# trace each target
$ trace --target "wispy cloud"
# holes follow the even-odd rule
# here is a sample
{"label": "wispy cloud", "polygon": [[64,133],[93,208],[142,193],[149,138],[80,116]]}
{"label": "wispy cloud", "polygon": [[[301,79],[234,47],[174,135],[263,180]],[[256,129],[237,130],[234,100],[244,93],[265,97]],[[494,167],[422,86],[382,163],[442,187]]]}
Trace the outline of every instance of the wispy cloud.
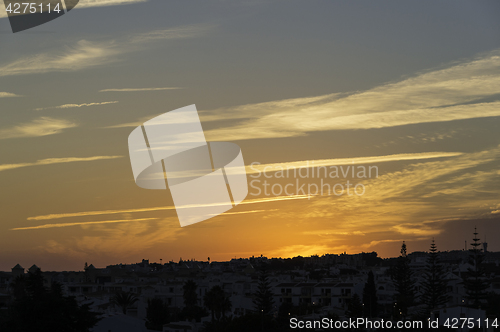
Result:
{"label": "wispy cloud", "polygon": [[86,103],[80,104],[66,104],[58,106],[53,107],[39,108],[35,109],[35,111],[38,111],[50,109],[59,109],[76,108],[94,106],[98,106],[102,105],[113,104],[118,103],[118,101],[110,101],[108,102]]}
{"label": "wispy cloud", "polygon": [[[294,256],[298,254],[307,255],[322,252],[356,251],[372,249],[381,244],[406,240],[419,240],[443,233],[444,224],[455,218],[477,217],[483,209],[485,214],[498,210],[498,191],[497,170],[490,176],[475,172],[496,161],[500,156],[500,146],[486,151],[460,154],[449,159],[428,161],[409,165],[403,170],[385,174],[376,179],[365,180],[366,194],[362,196],[317,196],[303,205],[308,196],[290,196],[268,197],[246,200],[242,204],[276,203],[280,201],[283,206],[270,205],[271,209],[266,211],[265,218],[270,218],[278,223],[284,220],[291,224],[288,229],[293,229],[294,234],[303,231],[300,243],[289,245],[280,245],[271,254],[284,257]],[[111,214],[133,213],[175,209],[163,206],[150,208],[98,211],[87,211],[68,214],[57,214],[27,218],[32,221],[43,221],[62,218],[92,216]],[[449,188],[457,188],[453,193],[443,194],[437,199],[427,199],[425,195]],[[356,245],[345,245],[348,236],[357,236]],[[476,197],[480,192],[489,192],[491,202],[483,197]],[[485,209],[480,206],[484,203],[489,203]],[[468,186],[470,182],[476,183],[474,187]],[[177,224],[174,217],[171,227]],[[143,223],[138,223],[141,227],[146,227]],[[248,213],[261,211],[255,209]]]}
{"label": "wispy cloud", "polygon": [[305,135],[309,132],[333,130],[342,130],[365,129],[382,128],[414,124],[460,120],[500,116],[500,102],[483,103],[434,108],[361,114],[332,117],[322,111],[321,114],[308,113],[298,114],[270,114],[258,119],[235,126],[226,128],[210,130],[205,132],[207,140],[214,141],[238,140],[291,137]]}
{"label": "wispy cloud", "polygon": [[[450,121],[486,117],[500,116],[500,102],[475,102],[485,98],[493,98],[500,93],[500,49],[472,60],[453,65],[447,68],[418,74],[414,77],[395,83],[384,84],[366,91],[349,93],[334,93],[325,95],[265,102],[199,112],[202,122],[228,120],[240,120],[233,126],[204,131],[206,138],[211,141],[220,141],[291,137],[305,135],[310,132],[333,130],[348,130],[382,128],[413,124]],[[107,128],[117,128],[137,126],[142,122],[138,121],[115,125]]]}
{"label": "wispy cloud", "polygon": [[115,125],[103,127],[103,128],[108,129],[123,128],[136,127],[142,125],[144,122],[151,118],[152,117],[147,117],[145,120],[145,121],[139,121],[135,122],[123,123]]}
{"label": "wispy cloud", "polygon": [[9,170],[21,168],[35,166],[47,165],[67,163],[78,162],[84,162],[102,160],[107,160],[121,158],[124,156],[94,156],[90,157],[79,158],[75,157],[57,158],[52,158],[42,159],[35,162],[28,163],[6,164],[0,164],[0,171],[4,171]]}
{"label": "wispy cloud", "polygon": [[[134,128],[141,125],[145,122],[156,116],[157,115],[150,115],[143,117],[134,122],[121,123],[119,124],[103,127],[106,129],[121,128],[130,128],[130,127]],[[161,114],[156,114],[159,115]]]}
{"label": "wispy cloud", "polygon": [[57,134],[62,132],[66,129],[76,127],[77,124],[71,121],[62,119],[58,119],[47,117],[41,117],[39,118],[27,123],[25,123],[8,128],[0,129],[0,139],[18,138],[25,137],[37,137],[50,135]]}
{"label": "wispy cloud", "polygon": [[13,93],[5,92],[0,92],[0,98],[4,98],[17,97],[22,97],[19,95],[17,95]]}
{"label": "wispy cloud", "polygon": [[122,52],[116,43],[112,42],[92,42],[85,40],[79,40],[73,48],[68,48],[64,51],[60,52],[46,53],[42,53],[27,57],[24,57],[7,64],[0,66],[0,76],[5,76],[29,74],[36,74],[50,72],[75,71],[107,64],[118,60],[117,56]]}
{"label": "wispy cloud", "polygon": [[[141,218],[137,219],[112,220],[100,221],[75,222],[67,223],[45,224],[41,225],[21,227],[9,229],[12,230],[28,230],[37,229],[58,228],[62,227],[83,226],[92,226],[101,224],[122,223],[127,222],[146,221],[157,220],[160,218]],[[224,216],[229,215],[235,215],[248,214],[266,212],[269,210],[250,210],[249,211],[227,212],[220,215]]]}
{"label": "wispy cloud", "polygon": [[213,25],[201,24],[196,25],[189,25],[168,29],[151,31],[134,35],[129,38],[130,43],[137,44],[141,44],[151,42],[158,42],[162,40],[167,40],[184,39],[198,37],[213,29],[215,27]]}
{"label": "wispy cloud", "polygon": [[329,166],[335,166],[359,164],[372,164],[376,163],[400,161],[429,159],[455,157],[463,154],[459,152],[427,152],[423,153],[398,154],[381,156],[347,158],[327,159],[314,160],[298,161],[280,163],[264,164],[259,164],[246,166],[246,174],[253,174],[265,172],[267,173],[290,169],[294,169]]}
{"label": "wispy cloud", "polygon": [[381,176],[368,184],[371,193],[369,197],[376,200],[381,199],[399,198],[400,199],[406,196],[415,201],[415,194],[419,201],[445,189],[455,188],[459,191],[454,194],[462,195],[476,193],[464,187],[465,183],[473,183],[477,185],[483,185],[490,183],[496,178],[494,173],[480,177],[472,175],[471,171],[481,166],[495,161],[500,158],[500,146],[492,149],[473,153],[465,153],[452,159],[415,164],[401,171]]}
{"label": "wispy cloud", "polygon": [[242,120],[234,126],[216,129],[204,132],[208,140],[235,140],[299,136],[316,131],[382,128],[412,124],[459,120],[483,117],[500,116],[500,101],[474,103],[488,97],[493,98],[500,93],[500,51],[497,50],[473,60],[442,69],[419,74],[414,77],[395,83],[386,84],[366,91],[349,94],[332,94],[314,97],[283,100],[201,112],[202,121],[214,121],[232,119]]}
{"label": "wispy cloud", "polygon": [[[269,215],[273,218],[293,218],[304,222],[303,234],[310,237],[311,242],[323,244],[322,239],[328,242],[328,247],[342,250],[351,249],[355,251],[365,250],[391,239],[417,240],[441,234],[450,222],[490,217],[497,209],[500,180],[498,173],[498,163],[500,159],[500,145],[488,150],[462,154],[450,159],[438,160],[416,163],[408,166],[401,170],[384,174],[377,178],[361,181],[366,188],[365,195],[317,196],[312,199],[306,209],[300,207],[296,209],[292,207],[285,213]],[[347,241],[345,236],[357,236],[357,244],[340,246]],[[334,224],[330,226],[323,220],[331,220]]]}
{"label": "wispy cloud", "polygon": [[160,218],[141,218],[137,219],[114,220],[86,222],[61,223],[55,224],[45,224],[43,225],[13,228],[9,230],[27,230],[38,229],[59,228],[63,227],[82,226],[90,226],[102,224],[120,223],[131,222],[146,221],[157,220]]}
{"label": "wispy cloud", "polygon": [[[232,174],[245,174],[249,175],[256,174],[264,174],[267,176],[274,172],[283,172],[288,178],[289,174],[296,176],[297,171],[301,169],[335,166],[354,165],[365,165],[389,162],[419,160],[456,157],[464,154],[460,152],[425,152],[423,153],[399,154],[380,156],[345,158],[296,161],[277,163],[263,164],[253,163],[242,168],[236,168],[231,171]],[[183,171],[172,172],[171,178],[179,178],[199,176],[205,175],[203,170],[185,170]],[[164,172],[151,173],[144,178],[148,180],[164,180]],[[349,168],[341,169],[341,172],[345,172],[349,174]],[[378,170],[375,170],[373,175],[378,177]],[[322,172],[330,172],[331,170],[324,169]],[[322,173],[318,169],[318,174]]]}
{"label": "wispy cloud", "polygon": [[133,92],[152,91],[156,91],[171,90],[184,89],[180,87],[160,87],[158,88],[131,88],[111,89],[106,89],[98,91],[100,92]]}
{"label": "wispy cloud", "polygon": [[427,237],[439,235],[442,230],[439,226],[443,225],[434,225],[424,222],[422,223],[408,223],[397,225],[392,226],[392,229],[398,233],[403,235],[422,236],[427,236]]}
{"label": "wispy cloud", "polygon": [[149,0],[80,0],[78,4],[75,8],[76,9],[80,9],[94,7],[112,6],[121,5],[135,4],[136,3],[146,2]]}
{"label": "wispy cloud", "polygon": [[182,26],[169,29],[153,31],[129,36],[120,39],[96,42],[81,40],[77,42],[75,46],[61,50],[52,52],[36,54],[32,56],[24,57],[9,63],[0,66],[0,76],[7,76],[29,74],[37,74],[51,72],[59,72],[76,71],[104,65],[122,60],[120,55],[138,51],[144,49],[137,45],[169,40],[182,39],[198,37],[210,30],[213,26],[201,25],[193,25],[189,26]]}
{"label": "wispy cloud", "polygon": [[163,245],[174,241],[186,231],[179,227],[173,227],[177,224],[176,217],[154,220],[134,222],[139,220],[132,219],[127,222],[108,223],[91,225],[79,225],[88,231],[84,234],[78,232],[66,237],[55,240],[50,240],[39,247],[40,252],[46,252],[57,255],[61,255],[82,258],[87,257],[102,258],[104,261],[115,260],[119,257],[123,260],[128,255],[137,255],[138,252],[157,245]]}
{"label": "wispy cloud", "polygon": [[[117,214],[126,213],[133,213],[146,212],[168,210],[173,210],[177,208],[173,206],[160,206],[162,207],[141,208],[131,209],[111,210],[89,211],[80,212],[72,213],[54,214],[31,217],[27,218],[27,220],[48,220],[72,217],[92,216],[101,215]],[[284,196],[263,198],[251,199],[243,201],[238,205],[265,203],[280,201],[287,201],[301,199],[308,199],[308,196],[304,195],[295,195],[293,196]],[[179,208],[186,208],[189,206],[180,206]]]}
{"label": "wispy cloud", "polygon": [[[97,7],[111,6],[122,5],[136,4],[137,3],[146,2],[149,0],[80,0],[78,4],[75,8],[75,9],[79,9]],[[0,4],[0,18],[4,18],[7,17],[7,12],[3,9],[5,8],[3,4],[4,3]]]}
{"label": "wispy cloud", "polygon": [[[248,214],[266,212],[275,211],[277,210],[274,209],[270,210],[253,210],[245,211],[229,212],[225,212],[221,214],[220,213],[221,216],[230,215],[235,215]],[[213,214],[215,216],[219,215],[220,214]]]}

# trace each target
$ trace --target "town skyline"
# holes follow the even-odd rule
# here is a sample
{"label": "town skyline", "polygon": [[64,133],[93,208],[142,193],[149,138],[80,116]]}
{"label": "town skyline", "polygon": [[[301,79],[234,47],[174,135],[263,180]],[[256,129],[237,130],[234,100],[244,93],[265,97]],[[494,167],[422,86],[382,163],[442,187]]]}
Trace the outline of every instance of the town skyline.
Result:
{"label": "town skyline", "polygon": [[[332,253],[314,254],[309,256],[279,257],[268,257],[262,254],[258,255],[254,255],[247,257],[234,257],[224,260],[215,260],[210,257],[203,259],[180,257],[176,260],[172,259],[166,260],[160,257],[158,260],[147,258],[142,258],[142,263],[146,262],[149,264],[160,265],[175,264],[179,264],[183,262],[191,262],[226,263],[235,260],[251,260],[255,259],[278,260],[289,260],[295,258],[306,258],[334,256],[354,256],[368,254],[376,254],[377,257],[383,260],[389,260],[398,258],[401,252],[397,252],[396,255],[388,257],[380,257],[376,251],[370,251],[372,252],[342,253]],[[80,264],[85,268],[77,270],[52,270],[42,269],[45,271],[83,271],[88,266],[99,268],[104,265],[107,268],[117,266],[132,266],[140,263],[125,262],[115,263],[98,266],[92,262],[87,262],[87,261]],[[470,241],[464,239],[464,248],[460,249],[439,250],[439,244],[432,238],[432,243],[436,244],[439,253],[450,253],[464,251],[469,251],[473,249],[471,245],[472,242],[472,236]],[[491,250],[490,243],[484,241],[480,241],[480,250],[484,253],[488,252],[490,254],[500,254],[500,251]],[[428,250],[415,250],[407,252],[409,256],[420,253],[428,253]],[[14,266],[28,270],[29,269],[28,265],[23,267],[23,264],[18,263]],[[30,267],[34,266],[41,269],[44,268],[34,262]],[[10,269],[5,269],[0,271],[10,271]],[[408,245],[405,240],[404,243]]]}

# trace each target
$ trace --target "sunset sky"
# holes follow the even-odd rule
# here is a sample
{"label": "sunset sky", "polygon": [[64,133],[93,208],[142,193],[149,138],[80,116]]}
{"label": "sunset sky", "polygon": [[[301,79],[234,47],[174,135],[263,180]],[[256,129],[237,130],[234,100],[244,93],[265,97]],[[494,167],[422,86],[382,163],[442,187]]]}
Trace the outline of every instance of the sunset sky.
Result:
{"label": "sunset sky", "polygon": [[[480,238],[488,241],[490,250],[500,251],[500,2],[375,1],[371,2],[336,1],[252,0],[247,1],[81,0],[76,9],[45,25],[13,34],[2,3],[0,17],[0,271],[8,270],[18,263],[26,268],[35,263],[44,270],[82,270],[85,262],[99,267],[148,259],[153,262],[184,259],[219,260],[252,256],[285,257],[377,251],[381,257],[396,257],[404,239],[410,251],[427,250],[434,236],[439,250],[463,249],[477,225]],[[133,179],[126,139],[133,129],[154,116],[196,103],[207,141],[230,141],[240,145],[250,181],[257,179],[272,184],[319,183],[319,178],[266,178],[256,170],[294,167],[305,171],[309,166],[378,167],[378,178],[323,178],[332,185],[348,180],[365,185],[364,195],[257,195],[253,187],[244,202],[224,214],[181,229],[169,191],[140,189]]]}

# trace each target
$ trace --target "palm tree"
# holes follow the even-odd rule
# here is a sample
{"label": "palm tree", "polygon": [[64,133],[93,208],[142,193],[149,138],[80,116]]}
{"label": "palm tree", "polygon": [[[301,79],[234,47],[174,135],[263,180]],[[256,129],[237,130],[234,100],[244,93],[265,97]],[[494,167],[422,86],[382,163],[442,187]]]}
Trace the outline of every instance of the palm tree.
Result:
{"label": "palm tree", "polygon": [[230,299],[225,294],[223,289],[219,286],[215,286],[207,292],[204,297],[204,304],[211,312],[212,317],[212,321],[219,321],[221,317],[226,318],[226,312],[231,310],[232,305]]}
{"label": "palm tree", "polygon": [[138,299],[133,293],[125,292],[118,292],[111,298],[110,302],[115,305],[122,308],[123,313],[126,314],[127,309],[131,307],[134,303],[138,301]]}
{"label": "palm tree", "polygon": [[197,289],[197,284],[192,280],[188,280],[183,286],[183,293],[184,303],[186,307],[193,307],[197,305],[198,303],[198,299],[196,291]]}

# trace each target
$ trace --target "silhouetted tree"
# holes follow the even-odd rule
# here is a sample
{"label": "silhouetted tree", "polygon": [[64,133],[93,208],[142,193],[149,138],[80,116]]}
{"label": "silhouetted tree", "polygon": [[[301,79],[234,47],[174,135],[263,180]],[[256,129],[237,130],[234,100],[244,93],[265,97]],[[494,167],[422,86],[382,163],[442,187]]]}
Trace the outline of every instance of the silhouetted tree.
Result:
{"label": "silhouetted tree", "polygon": [[187,307],[192,307],[197,305],[198,299],[196,291],[197,289],[197,284],[192,280],[188,280],[183,286],[183,293],[184,305]]}
{"label": "silhouetted tree", "polygon": [[361,300],[358,294],[354,294],[350,300],[348,304],[346,315],[351,318],[356,318],[363,317],[363,306],[361,302]]}
{"label": "silhouetted tree", "polygon": [[225,318],[226,312],[231,310],[232,305],[230,299],[226,295],[221,287],[217,285],[215,286],[206,293],[204,297],[204,304],[208,309],[211,313],[212,319],[213,322],[215,320],[220,321],[221,317]]}
{"label": "silhouetted tree", "polygon": [[401,254],[398,258],[397,262],[393,269],[391,276],[396,290],[396,294],[395,298],[396,302],[395,307],[398,313],[400,313],[405,318],[408,312],[408,308],[414,304],[415,298],[415,282],[413,279],[413,275],[409,265],[409,259],[407,256],[407,249],[404,240],[400,252]]}
{"label": "silhouetted tree", "polygon": [[138,299],[133,293],[125,292],[118,292],[111,298],[110,302],[115,305],[121,308],[124,315],[125,314],[126,314],[128,308],[132,307],[132,305],[138,301]]}
{"label": "silhouetted tree", "polygon": [[263,265],[260,270],[258,287],[257,291],[254,295],[254,299],[253,301],[256,311],[264,315],[268,315],[272,313],[273,306],[274,302],[272,293],[270,283],[268,279],[268,273],[266,268]]}
{"label": "silhouetted tree", "polygon": [[446,304],[450,298],[447,294],[447,286],[448,282],[445,278],[444,271],[439,259],[439,255],[433,238],[430,248],[429,257],[428,255],[426,268],[422,285],[422,290],[421,302],[426,305],[426,314],[442,305]]}
{"label": "silhouetted tree", "polygon": [[183,287],[183,294],[184,302],[185,306],[182,311],[182,315],[184,319],[200,321],[202,317],[206,315],[206,311],[202,307],[198,306],[197,285],[194,281],[188,280]]}
{"label": "silhouetted tree", "polygon": [[169,323],[169,314],[168,305],[161,300],[162,299],[155,298],[148,300],[148,305],[146,309],[146,324],[145,324],[148,329],[152,330],[163,331],[163,325]]}
{"label": "silhouetted tree", "polygon": [[466,292],[466,296],[469,301],[469,306],[479,308],[483,302],[485,302],[487,295],[486,290],[489,288],[490,284],[486,277],[482,263],[484,259],[484,253],[482,252],[480,240],[477,235],[478,235],[476,228],[475,227],[473,243],[471,243],[472,249],[470,249],[471,256],[470,258],[470,262],[473,267],[468,269],[467,274],[464,279],[464,285]]}
{"label": "silhouetted tree", "polygon": [[23,275],[18,275],[11,284],[12,294],[13,292],[14,299],[20,299],[25,296],[27,295],[26,282],[26,277]]}
{"label": "silhouetted tree", "polygon": [[0,331],[5,332],[24,332],[28,331],[49,332],[58,331],[81,332],[87,332],[99,322],[98,314],[91,311],[88,304],[79,306],[74,297],[66,297],[62,295],[62,287],[58,284],[53,284],[50,289],[46,289],[43,284],[44,280],[39,269],[35,272],[18,278],[17,277],[12,286],[14,289],[14,296],[13,301],[7,311],[7,315],[0,321]]}
{"label": "silhouetted tree", "polygon": [[363,293],[364,315],[366,317],[377,317],[378,311],[378,300],[376,292],[376,288],[373,271],[369,271],[368,275],[368,279],[364,286]]}
{"label": "silhouetted tree", "polygon": [[382,263],[383,261],[383,259],[379,257],[378,256],[377,252],[365,253],[363,252],[361,255],[363,261],[365,262],[366,266],[372,267],[370,266],[375,266]]}

